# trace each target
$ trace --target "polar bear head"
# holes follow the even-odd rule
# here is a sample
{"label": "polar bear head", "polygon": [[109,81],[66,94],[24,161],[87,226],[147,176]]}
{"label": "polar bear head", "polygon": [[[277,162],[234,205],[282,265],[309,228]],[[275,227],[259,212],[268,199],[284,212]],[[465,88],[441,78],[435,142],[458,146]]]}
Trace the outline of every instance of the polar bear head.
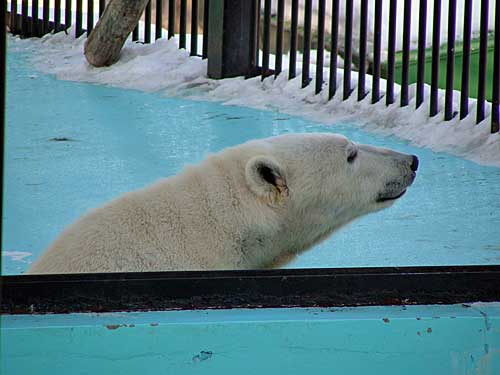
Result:
{"label": "polar bear head", "polygon": [[336,229],[358,217],[388,207],[404,194],[415,178],[419,160],[416,156],[399,153],[391,150],[353,143],[341,135],[315,133],[313,134],[294,134],[279,136],[249,143],[245,171],[246,184],[255,197],[268,206],[276,213],[275,222],[289,240],[284,241],[290,250],[297,253],[330,235]]}

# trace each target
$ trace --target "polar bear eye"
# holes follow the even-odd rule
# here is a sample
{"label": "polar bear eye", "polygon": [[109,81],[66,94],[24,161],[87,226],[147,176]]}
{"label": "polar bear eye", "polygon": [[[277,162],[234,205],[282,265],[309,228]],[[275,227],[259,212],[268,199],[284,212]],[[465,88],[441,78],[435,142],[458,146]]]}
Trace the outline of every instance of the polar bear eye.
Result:
{"label": "polar bear eye", "polygon": [[356,158],[358,154],[358,153],[357,149],[353,149],[349,151],[349,156],[348,154],[347,161],[348,163],[352,163]]}

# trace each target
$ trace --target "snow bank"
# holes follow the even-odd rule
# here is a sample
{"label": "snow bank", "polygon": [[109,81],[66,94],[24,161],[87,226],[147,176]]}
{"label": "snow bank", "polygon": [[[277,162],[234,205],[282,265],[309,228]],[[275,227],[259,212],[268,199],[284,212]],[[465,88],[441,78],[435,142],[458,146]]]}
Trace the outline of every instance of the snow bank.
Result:
{"label": "snow bank", "polygon": [[[396,102],[387,108],[383,100],[372,106],[370,95],[358,103],[355,91],[347,101],[342,101],[342,89],[338,90],[337,94],[331,101],[327,100],[328,87],[326,83],[321,94],[314,95],[314,81],[305,89],[300,88],[301,82],[299,70],[297,79],[289,80],[286,70],[278,78],[268,77],[263,81],[258,77],[246,80],[241,77],[221,80],[209,80],[206,75],[206,60],[190,56],[185,50],[179,50],[176,40],[160,40],[156,43],[148,45],[133,43],[129,40],[125,45],[120,61],[111,67],[95,68],[88,65],[83,55],[84,37],[77,39],[63,33],[36,39],[22,40],[18,38],[9,37],[8,41],[12,50],[32,51],[34,67],[45,73],[54,74],[60,79],[88,82],[159,93],[171,96],[182,96],[194,99],[220,101],[229,105],[237,105],[278,111],[311,119],[333,125],[341,121],[354,121],[367,130],[397,136],[418,146],[429,147],[436,151],[446,151],[481,164],[500,166],[500,133],[490,134],[490,114],[491,106],[487,104],[485,121],[475,125],[475,100],[470,99],[470,115],[461,122],[457,118],[447,122],[443,122],[444,91],[440,90],[440,113],[432,118],[428,117],[429,110],[428,102],[415,111],[415,85],[411,86],[409,107],[399,108],[399,85],[395,86]],[[337,71],[337,87],[342,88],[343,69]],[[454,108],[458,110],[459,92],[455,92]],[[354,71],[351,86],[356,87],[357,76]],[[371,77],[367,76],[367,88],[371,87]],[[381,94],[386,82],[381,80]],[[311,65],[311,73],[315,72],[315,67]],[[329,73],[325,68],[325,79]],[[427,97],[430,88],[426,86]]]}

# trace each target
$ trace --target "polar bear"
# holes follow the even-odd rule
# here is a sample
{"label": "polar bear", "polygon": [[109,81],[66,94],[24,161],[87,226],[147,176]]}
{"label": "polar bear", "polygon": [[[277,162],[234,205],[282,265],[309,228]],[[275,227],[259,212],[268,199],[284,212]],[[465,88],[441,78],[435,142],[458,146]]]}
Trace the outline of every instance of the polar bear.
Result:
{"label": "polar bear", "polygon": [[340,135],[317,133],[283,135],[265,139],[251,141],[210,156],[204,162],[187,168],[181,173],[140,190],[128,193],[99,208],[92,210],[66,229],[29,270],[30,274],[49,273],[240,269],[275,268],[285,264],[347,223],[360,216],[386,208],[403,195],[414,180],[418,164],[418,157],[379,148],[354,143]]}

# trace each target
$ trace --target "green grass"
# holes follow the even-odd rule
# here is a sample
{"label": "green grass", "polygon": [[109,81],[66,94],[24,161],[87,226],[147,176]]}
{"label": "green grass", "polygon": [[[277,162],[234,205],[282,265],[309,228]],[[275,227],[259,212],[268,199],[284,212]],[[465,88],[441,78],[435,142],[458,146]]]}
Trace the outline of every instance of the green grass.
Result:
{"label": "green grass", "polygon": [[[479,63],[479,40],[476,39],[471,42],[471,54],[469,76],[469,97],[477,98],[478,86],[478,76],[480,68]],[[488,37],[488,53],[486,79],[486,99],[491,101],[493,80],[493,63],[494,43],[493,34]],[[463,61],[463,43],[457,42],[455,46],[454,81],[454,89],[461,90],[462,67]],[[446,45],[442,45],[440,49],[439,78],[438,86],[441,88],[446,88],[447,56]],[[410,52],[409,83],[411,84],[417,82],[417,51],[415,50]],[[425,56],[425,82],[430,84],[431,80],[431,71],[432,53],[431,48],[427,48]],[[402,51],[396,53],[395,70],[395,82],[401,83],[402,77]],[[382,64],[381,75],[385,78],[387,75],[387,69],[386,64]]]}

